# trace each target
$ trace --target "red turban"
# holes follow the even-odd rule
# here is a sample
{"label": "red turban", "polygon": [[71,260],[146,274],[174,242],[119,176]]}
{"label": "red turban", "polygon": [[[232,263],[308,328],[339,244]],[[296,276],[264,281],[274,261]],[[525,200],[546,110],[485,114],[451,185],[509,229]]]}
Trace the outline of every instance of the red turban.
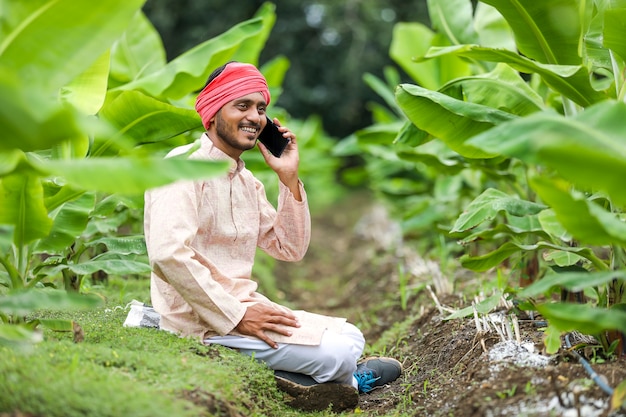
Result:
{"label": "red turban", "polygon": [[206,86],[199,94],[196,100],[195,108],[202,120],[205,129],[209,128],[211,120],[223,105],[231,101],[251,93],[260,92],[268,105],[270,102],[270,94],[265,78],[255,66],[250,64],[235,62],[231,62],[226,65],[223,71]]}

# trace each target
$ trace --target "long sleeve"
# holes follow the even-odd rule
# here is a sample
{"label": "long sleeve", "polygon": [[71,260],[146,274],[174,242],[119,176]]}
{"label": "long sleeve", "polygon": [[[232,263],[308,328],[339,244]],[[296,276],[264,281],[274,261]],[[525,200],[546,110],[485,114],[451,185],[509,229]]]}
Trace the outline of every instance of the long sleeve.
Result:
{"label": "long sleeve", "polygon": [[[188,307],[219,334],[228,334],[239,322],[247,309],[237,298],[230,294],[218,283],[213,275],[221,273],[197,249],[194,244],[199,228],[198,200],[201,183],[181,182],[150,191],[146,195],[145,228],[146,242],[151,265],[153,269],[153,280],[152,301],[158,311],[163,311],[167,320],[174,321],[191,313]],[[188,329],[185,333],[193,333],[200,329]],[[174,302],[163,300],[168,296],[174,299]],[[171,292],[170,285],[178,294]],[[177,323],[171,323],[177,327],[181,326]]]}
{"label": "long sleeve", "polygon": [[267,200],[264,189],[261,183],[257,181],[257,192],[261,216],[260,218],[259,239],[258,246],[269,254],[277,259],[285,261],[300,261],[304,256],[309,246],[311,234],[311,222],[306,193],[301,182],[299,184],[302,201],[297,201],[287,187],[279,181],[279,196],[278,207],[276,211]]}
{"label": "long sleeve", "polygon": [[[235,329],[245,314],[247,307],[254,303],[262,303],[282,308],[257,292],[258,285],[251,277],[257,248],[261,248],[279,260],[294,261],[301,260],[308,248],[311,230],[310,215],[303,186],[300,182],[302,201],[297,201],[286,186],[281,183],[277,210],[268,202],[262,183],[256,179],[241,160],[234,161],[214,146],[205,135],[201,147],[190,158],[230,160],[231,166],[227,174],[202,181],[181,181],[148,191],[145,195],[144,230],[150,263],[152,267],[151,282],[152,305],[161,316],[161,327],[183,336],[207,337],[237,333]],[[309,340],[313,344],[319,342],[318,333],[311,332]]]}

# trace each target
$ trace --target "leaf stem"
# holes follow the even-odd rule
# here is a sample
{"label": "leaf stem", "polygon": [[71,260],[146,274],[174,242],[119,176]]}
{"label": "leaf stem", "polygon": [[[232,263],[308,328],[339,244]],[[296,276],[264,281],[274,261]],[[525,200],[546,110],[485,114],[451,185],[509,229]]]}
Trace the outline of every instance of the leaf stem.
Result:
{"label": "leaf stem", "polygon": [[15,267],[8,260],[3,257],[0,257],[0,263],[5,269],[9,275],[11,283],[13,289],[22,288],[23,283],[19,273]]}

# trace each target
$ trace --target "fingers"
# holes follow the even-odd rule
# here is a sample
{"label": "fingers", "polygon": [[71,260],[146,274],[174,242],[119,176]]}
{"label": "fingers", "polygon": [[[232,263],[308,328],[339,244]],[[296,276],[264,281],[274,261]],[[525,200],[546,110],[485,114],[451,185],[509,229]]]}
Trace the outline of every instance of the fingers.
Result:
{"label": "fingers", "polygon": [[274,349],[278,349],[278,344],[266,334],[262,331],[260,331],[253,335],[255,336],[266,343],[271,347]]}
{"label": "fingers", "polygon": [[266,159],[273,155],[268,151],[266,147],[262,142],[258,141],[257,140],[257,145],[265,158]]}
{"label": "fingers", "polygon": [[281,125],[278,119],[274,117],[273,121],[278,127],[281,132],[283,133],[283,137],[290,140],[292,143],[296,143],[296,135],[286,127]]}
{"label": "fingers", "polygon": [[239,333],[256,337],[266,343],[273,348],[277,348],[278,344],[264,332],[269,331],[289,337],[293,334],[290,328],[296,327],[300,327],[298,320],[289,310],[280,310],[268,305],[260,304],[254,304],[247,307],[246,313],[236,328]]}

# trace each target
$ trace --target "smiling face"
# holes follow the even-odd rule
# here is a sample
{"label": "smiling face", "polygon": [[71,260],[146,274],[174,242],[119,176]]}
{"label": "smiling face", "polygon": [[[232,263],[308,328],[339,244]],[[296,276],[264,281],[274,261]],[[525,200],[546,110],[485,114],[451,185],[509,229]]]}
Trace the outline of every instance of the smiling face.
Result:
{"label": "smiling face", "polygon": [[267,122],[265,113],[267,104],[261,93],[251,93],[227,103],[220,109],[212,120],[208,131],[208,135],[217,147],[234,159],[238,159],[242,152],[253,148],[260,133],[265,126]]}

